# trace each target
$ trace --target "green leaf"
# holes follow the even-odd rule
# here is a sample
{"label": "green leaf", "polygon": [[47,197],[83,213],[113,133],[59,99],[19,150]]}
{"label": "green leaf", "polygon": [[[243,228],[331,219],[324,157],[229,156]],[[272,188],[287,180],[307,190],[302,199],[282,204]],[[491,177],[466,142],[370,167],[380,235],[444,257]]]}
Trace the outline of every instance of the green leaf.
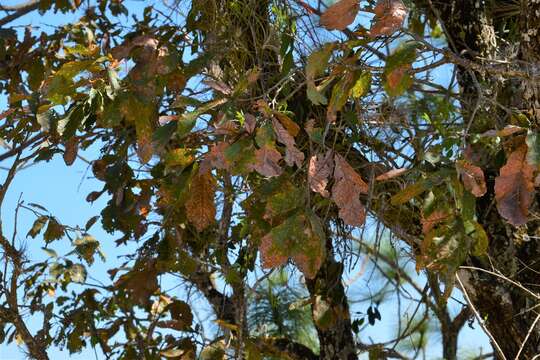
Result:
{"label": "green leaf", "polygon": [[48,248],[42,248],[42,249],[48,256],[53,258],[57,258],[58,256],[56,252],[56,251],[53,250]]}
{"label": "green leaf", "polygon": [[391,198],[391,204],[395,206],[404,204],[415,197],[421,194],[427,190],[426,183],[425,181],[420,181],[416,183],[411,185],[410,185],[396,194]]}
{"label": "green leaf", "polygon": [[480,256],[486,254],[489,244],[489,240],[487,234],[481,224],[477,222],[473,222],[475,232],[473,236],[474,240],[473,248],[473,252],[472,252],[474,256]]}

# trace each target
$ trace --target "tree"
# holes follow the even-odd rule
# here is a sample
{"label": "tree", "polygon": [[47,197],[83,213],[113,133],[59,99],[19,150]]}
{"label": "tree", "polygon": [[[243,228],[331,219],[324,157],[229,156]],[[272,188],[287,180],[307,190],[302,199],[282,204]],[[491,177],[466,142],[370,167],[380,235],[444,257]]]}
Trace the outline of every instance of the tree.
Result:
{"label": "tree", "polygon": [[[85,160],[104,187],[89,194],[86,200],[109,199],[98,218],[89,219],[85,226],[68,226],[42,206],[21,201],[16,207],[37,217],[27,236],[42,239],[49,259],[31,263],[15,232],[12,239],[2,230],[0,242],[4,258],[0,291],[0,340],[22,342],[33,359],[48,359],[47,349],[55,345],[76,353],[86,347],[99,348],[106,359],[207,358],[357,359],[364,352],[374,359],[419,357],[434,321],[440,332],[444,359],[457,359],[460,329],[475,318],[492,342],[494,357],[532,359],[539,353],[537,196],[540,144],[540,1],[341,0],[336,2],[289,0],[196,0],[154,4],[135,17],[123,2],[102,0],[96,2],[32,0],[18,6],[0,6],[6,15],[0,19],[0,90],[8,99],[7,109],[0,114],[0,133],[8,149],[0,157],[8,166],[0,195],[0,205],[16,175],[27,166],[62,156],[67,166]],[[404,295],[417,306],[391,341],[369,344],[361,338],[365,327],[381,319],[380,302],[391,290],[400,302]],[[97,220],[107,232],[123,235],[117,240],[119,253],[127,244],[137,248],[123,265],[109,269],[110,282],[101,286],[87,282],[87,271],[101,254],[99,242],[89,234]],[[345,279],[362,253],[370,257],[370,270],[382,276],[384,285],[366,300],[369,306],[359,317]],[[36,10],[43,14],[75,12],[81,20],[47,31],[14,25]],[[210,337],[193,313],[203,305],[192,296],[177,298],[163,286],[167,278],[180,282],[188,294],[198,293],[208,305],[219,330]],[[455,315],[448,304],[457,287],[466,301]],[[41,318],[44,326],[37,332],[27,327],[28,313]],[[427,286],[420,286],[405,261],[413,259]],[[50,246],[68,240],[71,251],[59,256]],[[402,347],[404,340],[415,345],[410,350]]]}

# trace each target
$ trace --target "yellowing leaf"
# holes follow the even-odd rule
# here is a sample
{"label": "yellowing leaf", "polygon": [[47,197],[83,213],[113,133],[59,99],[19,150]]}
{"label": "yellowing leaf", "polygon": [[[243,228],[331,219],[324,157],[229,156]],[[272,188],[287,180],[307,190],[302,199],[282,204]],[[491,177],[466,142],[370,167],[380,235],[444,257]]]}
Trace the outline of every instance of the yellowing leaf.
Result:
{"label": "yellowing leaf", "polygon": [[483,172],[481,168],[463,160],[456,162],[457,171],[461,178],[465,188],[475,196],[480,197],[484,195],[487,190]]}
{"label": "yellowing leaf", "polygon": [[340,1],[331,6],[321,15],[320,22],[321,25],[330,30],[343,30],[354,21],[359,10],[359,0],[340,0]]}
{"label": "yellowing leaf", "polygon": [[511,224],[515,226],[526,224],[530,205],[533,199],[534,187],[533,177],[534,169],[531,165],[527,163],[527,153],[528,149],[525,143],[510,154],[505,165],[500,170],[500,174],[495,180],[495,195],[497,203],[497,208],[500,214]]}
{"label": "yellowing leaf", "polygon": [[285,114],[278,112],[274,112],[274,115],[287,130],[290,134],[291,136],[295,137],[298,135],[300,128],[298,124],[297,124]]}
{"label": "yellowing leaf", "polygon": [[200,232],[213,223],[215,220],[216,211],[214,198],[216,185],[216,182],[210,171],[205,172],[198,172],[192,179],[188,198],[185,205],[188,219],[195,227]]}
{"label": "yellowing leaf", "polygon": [[329,193],[326,187],[329,181],[329,178],[332,173],[333,169],[333,154],[331,150],[327,150],[326,154],[318,154],[311,157],[309,162],[308,169],[308,183],[311,190],[318,193],[324,197],[328,197]]}
{"label": "yellowing leaf", "polygon": [[386,74],[385,89],[388,94],[392,96],[397,96],[401,95],[404,91],[408,89],[412,83],[411,78],[407,71],[411,68],[410,64],[404,64],[391,70]]}
{"label": "yellowing leaf", "polygon": [[407,15],[408,11],[402,0],[379,0],[374,10],[375,14],[375,21],[370,30],[370,35],[374,37],[382,35],[390,35],[401,27]]}
{"label": "yellowing leaf", "polygon": [[365,221],[365,209],[360,201],[359,196],[368,192],[368,186],[363,180],[346,161],[344,158],[337,154],[334,157],[335,166],[334,171],[334,185],[332,189],[332,198],[339,209],[339,217],[347,224],[353,226],[361,226]]}
{"label": "yellowing leaf", "polygon": [[256,171],[260,174],[267,177],[271,177],[278,176],[282,173],[282,169],[278,163],[282,156],[275,148],[269,145],[265,145],[261,148],[255,151],[255,163],[250,165],[251,169]]}
{"label": "yellowing leaf", "polygon": [[413,198],[423,193],[426,189],[426,185],[424,181],[420,181],[407,187],[396,194],[391,198],[391,204],[395,206],[398,205],[404,204]]}

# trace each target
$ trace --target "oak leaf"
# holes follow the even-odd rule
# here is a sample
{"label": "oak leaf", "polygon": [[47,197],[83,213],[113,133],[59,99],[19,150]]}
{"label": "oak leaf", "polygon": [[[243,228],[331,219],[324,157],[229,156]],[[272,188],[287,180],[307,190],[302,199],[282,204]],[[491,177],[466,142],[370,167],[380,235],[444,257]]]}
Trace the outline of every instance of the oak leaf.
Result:
{"label": "oak leaf", "polygon": [[359,196],[368,192],[368,186],[361,177],[346,161],[342,156],[336,154],[334,158],[335,165],[334,172],[334,184],[332,188],[332,198],[338,207],[340,218],[347,224],[353,226],[361,226],[365,221],[365,209],[360,201]]}
{"label": "oak leaf", "polygon": [[456,162],[457,171],[461,178],[465,188],[470,192],[476,197],[481,197],[486,193],[487,189],[484,176],[483,170],[479,167],[468,162],[463,160]]}
{"label": "oak leaf", "polygon": [[382,35],[390,35],[401,27],[408,12],[407,8],[401,0],[379,0],[374,10],[375,14],[375,21],[370,30],[370,35],[374,37]]}
{"label": "oak leaf", "polygon": [[275,119],[272,119],[272,123],[277,137],[277,140],[281,143],[286,146],[285,161],[289,167],[295,164],[299,167],[301,167],[305,157],[304,153],[299,150],[296,146],[295,141],[293,137],[283,126],[280,122]]}
{"label": "oak leaf", "polygon": [[320,19],[320,25],[330,30],[343,30],[354,21],[358,13],[359,9],[359,0],[342,0],[330,6],[321,16]]}
{"label": "oak leaf", "polygon": [[278,150],[273,147],[269,145],[265,145],[261,148],[255,151],[255,163],[250,165],[251,169],[256,171],[260,174],[267,177],[271,177],[278,176],[282,173],[282,169],[278,163],[282,156]]}
{"label": "oak leaf", "polygon": [[309,161],[308,170],[308,183],[311,190],[318,193],[324,197],[328,197],[329,193],[326,187],[329,181],[329,178],[332,173],[334,165],[333,160],[333,153],[330,149],[324,154],[318,154],[311,157]]}
{"label": "oak leaf", "polygon": [[534,167],[527,163],[527,145],[523,144],[512,152],[509,156],[506,163],[500,170],[500,174],[495,180],[495,195],[497,203],[497,208],[500,214],[511,224],[515,226],[526,224],[530,205],[533,199],[534,187],[533,179]]}
{"label": "oak leaf", "polygon": [[225,150],[230,146],[225,142],[219,142],[213,145],[212,145],[209,152],[205,154],[200,166],[200,172],[206,172],[214,168],[216,169],[229,170],[231,165],[229,161],[225,158]]}
{"label": "oak leaf", "polygon": [[195,227],[198,232],[202,231],[215,221],[216,210],[214,198],[215,194],[216,182],[210,171],[199,172],[192,177],[188,198],[185,205],[188,219]]}

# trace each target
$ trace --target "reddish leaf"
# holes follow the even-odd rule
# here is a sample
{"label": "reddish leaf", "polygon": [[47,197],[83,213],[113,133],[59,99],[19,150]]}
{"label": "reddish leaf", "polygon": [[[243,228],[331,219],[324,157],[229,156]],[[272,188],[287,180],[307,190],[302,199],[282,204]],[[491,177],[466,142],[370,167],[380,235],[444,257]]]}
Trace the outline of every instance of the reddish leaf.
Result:
{"label": "reddish leaf", "polygon": [[407,15],[408,10],[401,0],[379,0],[374,10],[375,14],[375,21],[370,30],[370,35],[374,37],[382,35],[390,35],[401,27]]}
{"label": "reddish leaf", "polygon": [[404,64],[397,67],[390,71],[386,76],[386,83],[389,89],[395,92],[399,92],[398,90],[402,84],[404,78],[407,74],[407,71],[411,68],[410,64]]}
{"label": "reddish leaf", "polygon": [[249,134],[253,134],[255,130],[256,126],[256,119],[254,115],[247,113],[249,114],[245,114],[244,119],[245,119],[244,123],[244,127],[247,133],[248,132]]}
{"label": "reddish leaf", "polygon": [[459,174],[466,189],[474,195],[474,196],[479,197],[483,196],[487,190],[483,170],[479,167],[472,164],[463,160],[456,163],[458,174]]}
{"label": "reddish leaf", "polygon": [[363,180],[346,161],[344,158],[336,154],[334,159],[335,163],[334,174],[334,185],[332,189],[332,198],[339,209],[339,215],[346,224],[353,226],[359,226],[363,224],[365,220],[365,209],[359,199],[360,194],[366,194],[368,191],[368,186]]}
{"label": "reddish leaf", "polygon": [[378,176],[377,176],[375,180],[378,181],[385,181],[393,178],[398,177],[402,175],[408,171],[406,168],[403,168],[399,169],[393,169]]}
{"label": "reddish leaf", "polygon": [[299,133],[300,129],[299,125],[297,124],[291,119],[286,115],[277,111],[273,113],[274,115],[279,121],[287,130],[292,137],[296,137]]}
{"label": "reddish leaf", "polygon": [[192,179],[188,198],[185,205],[188,219],[195,227],[200,232],[215,221],[216,212],[214,199],[215,193],[216,182],[210,171],[197,173]]}
{"label": "reddish leaf", "polygon": [[308,183],[311,190],[320,194],[324,197],[328,197],[329,193],[326,187],[329,181],[329,178],[332,173],[333,169],[333,159],[332,157],[333,153],[330,149],[324,154],[318,154],[310,158],[308,169]]}
{"label": "reddish leaf", "polygon": [[446,220],[449,216],[449,215],[446,211],[440,210],[436,210],[430,214],[427,218],[423,218],[422,221],[422,230],[423,234],[427,234],[430,231],[440,223]]}
{"label": "reddish leaf", "polygon": [[274,119],[272,119],[273,127],[279,142],[286,146],[286,150],[285,161],[289,167],[295,164],[299,167],[301,167],[305,157],[304,153],[299,150],[295,145],[295,140],[290,134],[281,124],[281,123]]}
{"label": "reddish leaf", "polygon": [[359,10],[359,0],[341,0],[328,8],[321,16],[320,20],[320,24],[326,28],[330,30],[343,30],[354,21]]}
{"label": "reddish leaf", "polygon": [[282,173],[282,169],[278,163],[282,156],[276,149],[266,144],[265,146],[255,151],[255,163],[250,165],[251,169],[256,171],[260,174],[267,177],[271,177],[278,176]]}
{"label": "reddish leaf", "polygon": [[78,151],[78,139],[75,137],[71,137],[65,144],[65,150],[63,156],[63,157],[65,164],[69,166],[73,164],[76,159]]}
{"label": "reddish leaf", "polygon": [[200,166],[200,171],[204,173],[214,168],[227,170],[230,168],[230,164],[227,160],[224,153],[229,145],[225,142],[218,142],[211,147],[209,152],[205,154]]}
{"label": "reddish leaf", "polygon": [[526,224],[529,210],[533,197],[534,186],[533,179],[534,168],[526,162],[527,150],[526,144],[523,144],[509,155],[507,162],[500,170],[500,174],[495,180],[495,194],[497,202],[497,208],[500,214],[511,224],[515,226]]}
{"label": "reddish leaf", "polygon": [[261,243],[259,249],[261,256],[261,262],[263,268],[273,268],[278,267],[283,265],[287,262],[288,258],[280,253],[273,245],[273,240],[270,232],[261,239]]}

